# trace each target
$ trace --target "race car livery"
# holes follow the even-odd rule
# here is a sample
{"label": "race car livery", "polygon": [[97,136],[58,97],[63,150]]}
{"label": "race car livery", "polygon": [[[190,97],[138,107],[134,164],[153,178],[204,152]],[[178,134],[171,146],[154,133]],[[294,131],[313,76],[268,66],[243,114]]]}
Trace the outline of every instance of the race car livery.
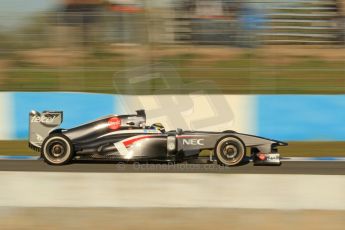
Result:
{"label": "race car livery", "polygon": [[[221,132],[199,131],[188,131],[180,129],[166,131],[160,122],[147,126],[145,110],[137,110],[136,114],[120,115],[109,115],[76,127],[69,129],[60,128],[63,118],[63,111],[42,111],[44,112],[31,111],[29,115],[30,123],[29,147],[40,152],[41,156],[48,164],[57,165],[63,165],[79,159],[104,160],[110,160],[124,162],[182,162],[199,158],[200,152],[204,150],[212,150],[208,162],[214,162],[226,166],[240,165],[244,160],[250,157],[256,165],[280,165],[280,156],[277,150],[277,146],[284,146],[288,143],[229,130]],[[251,151],[247,157],[247,149]]]}

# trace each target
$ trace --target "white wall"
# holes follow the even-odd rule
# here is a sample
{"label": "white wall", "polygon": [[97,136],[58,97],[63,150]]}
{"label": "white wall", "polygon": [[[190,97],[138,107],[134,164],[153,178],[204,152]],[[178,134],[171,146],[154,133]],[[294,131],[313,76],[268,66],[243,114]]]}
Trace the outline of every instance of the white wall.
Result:
{"label": "white wall", "polygon": [[0,92],[0,140],[7,140],[12,139],[13,135],[14,135],[13,124],[13,119],[12,115],[13,109],[11,93]]}
{"label": "white wall", "polygon": [[157,122],[161,122],[166,128],[166,130],[170,130],[178,128],[193,130],[223,131],[232,129],[239,132],[243,132],[256,134],[256,103],[255,96],[235,95],[159,95],[157,96],[120,96],[118,102],[122,109],[121,113],[131,113],[138,109],[145,109],[147,114],[147,123],[150,124]]}

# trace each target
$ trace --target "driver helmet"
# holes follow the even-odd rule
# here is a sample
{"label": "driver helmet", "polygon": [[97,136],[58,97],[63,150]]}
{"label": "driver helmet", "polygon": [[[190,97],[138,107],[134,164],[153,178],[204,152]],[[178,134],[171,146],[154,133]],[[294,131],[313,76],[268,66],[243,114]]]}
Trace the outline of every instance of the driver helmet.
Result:
{"label": "driver helmet", "polygon": [[161,131],[163,134],[165,131],[165,130],[164,126],[160,123],[155,123],[151,125],[151,128]]}

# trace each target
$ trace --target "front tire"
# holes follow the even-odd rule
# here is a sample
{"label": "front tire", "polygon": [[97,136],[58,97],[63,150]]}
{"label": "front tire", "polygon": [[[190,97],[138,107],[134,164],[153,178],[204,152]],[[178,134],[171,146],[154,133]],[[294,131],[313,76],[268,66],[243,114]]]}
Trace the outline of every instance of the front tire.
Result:
{"label": "front tire", "polygon": [[52,134],[47,137],[43,143],[41,149],[41,155],[46,163],[53,165],[61,165],[69,163],[72,159],[74,155],[74,151],[72,143],[70,141],[65,135],[61,134]]}
{"label": "front tire", "polygon": [[217,144],[215,148],[215,153],[218,164],[228,166],[234,166],[239,164],[242,162],[246,155],[246,149],[244,144],[241,140],[237,138],[232,136],[228,136],[220,140]]}

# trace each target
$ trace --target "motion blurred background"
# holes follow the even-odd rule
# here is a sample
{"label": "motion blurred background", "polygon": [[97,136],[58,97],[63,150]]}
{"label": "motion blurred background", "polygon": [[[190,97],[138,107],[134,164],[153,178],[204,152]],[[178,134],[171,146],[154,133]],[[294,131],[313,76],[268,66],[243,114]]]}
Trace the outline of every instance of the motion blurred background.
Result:
{"label": "motion blurred background", "polygon": [[[135,95],[129,99],[157,95],[185,95],[169,100],[173,103],[157,111],[173,118],[179,116],[186,118],[189,104],[195,106],[194,116],[200,114],[194,100],[207,101],[208,121],[221,122],[214,114],[221,115],[226,125],[237,130],[288,141],[290,146],[281,149],[282,156],[345,156],[345,0],[29,0],[0,0],[0,92],[0,155],[39,155],[27,147],[29,109],[60,109],[66,111],[64,124],[70,127],[108,113],[118,112],[117,95]],[[344,229],[343,176],[287,175],[246,175],[238,177],[230,174],[202,174],[182,173],[153,175],[164,178],[156,183],[151,174],[121,173],[66,173],[1,172],[0,213],[0,229],[92,229],[137,228],[166,229],[185,229],[197,226],[202,229],[224,226],[234,229],[256,228],[261,229]],[[242,195],[248,207],[255,201],[272,204],[269,209],[240,209],[244,206],[223,209],[205,208],[132,208],[116,206],[116,201],[141,201],[148,197],[155,201],[152,191],[162,192],[161,200],[178,201],[181,196],[197,203],[196,193],[211,203],[218,204],[213,198],[226,198],[229,205]],[[96,206],[101,199],[113,201],[96,208],[34,208],[23,208],[30,202],[41,207],[41,201],[71,203],[77,207],[83,207],[83,200]],[[341,211],[317,210],[317,204],[329,202]],[[276,203],[291,207],[304,207],[304,210],[270,210]],[[200,94],[209,96],[199,99],[188,95]],[[222,183],[210,180],[211,176],[226,181]],[[149,177],[135,183],[140,175]],[[141,191],[140,197],[127,195]],[[220,99],[227,101],[224,105],[217,103]],[[50,91],[79,92],[71,94]],[[232,95],[223,98],[215,95]],[[167,99],[157,96],[157,101]],[[233,186],[235,192],[225,186]],[[335,167],[329,171],[341,170]]]}
{"label": "motion blurred background", "polygon": [[[208,0],[51,0],[31,0],[30,2],[18,0],[2,0],[0,11],[0,86],[2,91],[76,91],[110,93],[131,93],[138,94],[185,93],[194,92],[196,87],[201,87],[196,82],[207,79],[217,84],[216,92],[232,94],[276,94],[280,93],[319,94],[329,93],[338,94],[345,92],[344,62],[345,26],[345,1],[341,0]],[[149,66],[152,70],[147,73],[161,73],[167,80],[177,75],[182,78],[183,83],[172,80],[171,89],[162,92],[161,83],[153,81],[149,84],[128,87],[127,76],[119,74],[116,78],[116,87],[114,87],[114,74],[138,66]],[[212,94],[216,90],[204,85],[203,89]]]}
{"label": "motion blurred background", "polygon": [[[129,95],[187,94],[194,93],[228,95],[247,95],[268,94],[273,96],[260,97],[258,105],[261,109],[257,116],[263,131],[256,134],[278,137],[288,141],[304,141],[290,144],[283,154],[338,155],[343,153],[345,133],[342,123],[345,112],[344,98],[340,94],[345,94],[345,0],[339,0],[180,0],[33,0],[29,2],[18,0],[2,0],[0,10],[0,90],[9,92],[28,91],[72,91]],[[46,101],[50,110],[49,97],[31,98],[24,94],[17,97],[19,102],[17,107],[6,102],[0,108],[13,111],[6,117],[20,117],[11,122],[18,127],[27,127],[25,105],[37,107],[28,102]],[[26,141],[2,141],[1,154],[33,154],[26,148]],[[274,97],[278,94],[328,94],[334,96],[306,97]],[[1,134],[2,139],[27,139],[27,132],[24,128],[18,136]],[[55,104],[63,104],[60,98],[50,98]],[[79,106],[83,103],[87,106],[87,99],[81,100]],[[77,111],[71,102],[69,109]],[[4,118],[2,124],[10,123],[8,119]],[[301,131],[311,135],[301,136]],[[88,104],[104,104],[90,101]],[[305,141],[321,141],[312,143]]]}

